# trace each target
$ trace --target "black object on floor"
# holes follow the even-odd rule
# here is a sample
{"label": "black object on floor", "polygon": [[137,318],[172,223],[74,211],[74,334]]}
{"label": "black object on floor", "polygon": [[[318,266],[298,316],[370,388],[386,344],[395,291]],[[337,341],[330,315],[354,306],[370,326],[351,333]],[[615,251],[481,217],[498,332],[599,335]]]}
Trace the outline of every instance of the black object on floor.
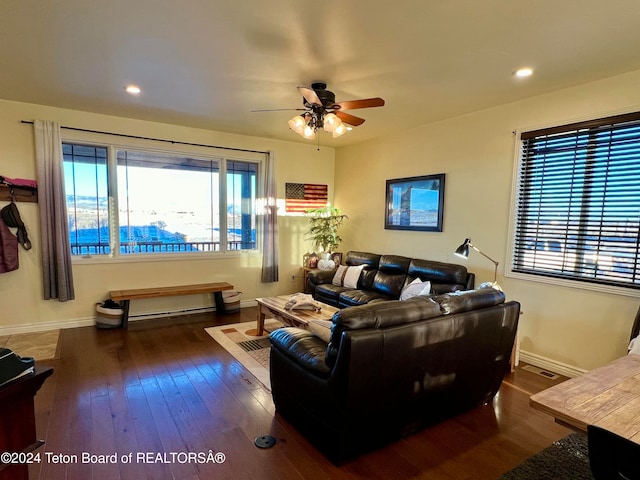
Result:
{"label": "black object on floor", "polygon": [[254,440],[254,444],[258,447],[264,449],[273,447],[276,443],[276,439],[273,436],[269,435],[263,435],[258,437]]}

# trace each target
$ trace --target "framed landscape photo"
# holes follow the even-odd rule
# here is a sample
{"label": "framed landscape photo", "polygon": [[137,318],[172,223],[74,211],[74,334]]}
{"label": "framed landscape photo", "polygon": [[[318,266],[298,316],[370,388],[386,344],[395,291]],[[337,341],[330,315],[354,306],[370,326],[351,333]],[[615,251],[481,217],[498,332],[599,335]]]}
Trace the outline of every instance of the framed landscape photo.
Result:
{"label": "framed landscape photo", "polygon": [[442,232],[445,179],[445,174],[430,175],[386,180],[386,198],[385,229],[427,231]]}

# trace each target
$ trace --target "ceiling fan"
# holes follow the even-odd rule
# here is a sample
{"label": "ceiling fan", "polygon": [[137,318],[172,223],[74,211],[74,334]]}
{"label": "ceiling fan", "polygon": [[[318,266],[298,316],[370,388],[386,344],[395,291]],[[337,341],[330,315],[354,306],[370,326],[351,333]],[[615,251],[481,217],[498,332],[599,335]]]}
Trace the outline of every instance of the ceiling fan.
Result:
{"label": "ceiling fan", "polygon": [[323,128],[327,132],[332,133],[334,138],[338,137],[347,132],[346,124],[353,126],[358,126],[364,123],[365,119],[350,114],[343,111],[364,108],[385,106],[385,101],[380,97],[366,99],[336,102],[334,93],[326,89],[327,85],[321,82],[314,82],[311,87],[301,86],[297,87],[303,98],[303,109],[252,110],[255,112],[293,110],[305,112],[289,120],[288,124],[291,129],[305,138],[314,139],[319,128]]}

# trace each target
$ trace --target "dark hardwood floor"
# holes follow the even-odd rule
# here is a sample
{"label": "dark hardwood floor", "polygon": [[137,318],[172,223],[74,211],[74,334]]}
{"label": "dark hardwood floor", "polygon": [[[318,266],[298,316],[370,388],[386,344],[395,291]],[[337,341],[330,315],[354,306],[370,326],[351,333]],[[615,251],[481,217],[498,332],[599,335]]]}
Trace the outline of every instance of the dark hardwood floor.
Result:
{"label": "dark hardwood floor", "polygon": [[[270,395],[243,367],[204,331],[205,327],[255,319],[256,308],[245,308],[239,313],[217,316],[213,314],[131,322],[129,330],[98,330],[92,327],[61,330],[57,359],[39,362],[55,368],[54,374],[45,383],[35,399],[38,436],[47,441],[40,451],[43,461],[30,467],[31,480],[150,479],[456,479],[493,479],[570,432],[554,423],[552,418],[528,407],[528,396],[557,382],[520,369],[507,377],[493,405],[480,407],[341,466],[331,464],[275,411]],[[194,463],[188,460],[188,454],[200,454],[204,460],[210,453],[224,453],[224,463]],[[254,438],[271,433],[278,441],[271,450],[254,447]]]}

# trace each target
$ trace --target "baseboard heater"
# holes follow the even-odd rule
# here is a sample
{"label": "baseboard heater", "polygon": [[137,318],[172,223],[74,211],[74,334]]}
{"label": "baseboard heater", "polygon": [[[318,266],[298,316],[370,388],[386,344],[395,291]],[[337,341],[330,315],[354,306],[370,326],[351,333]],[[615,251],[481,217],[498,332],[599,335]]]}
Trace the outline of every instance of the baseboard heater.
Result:
{"label": "baseboard heater", "polygon": [[129,320],[138,320],[158,318],[177,315],[187,314],[210,313],[215,311],[215,307],[200,307],[196,308],[192,308],[162,312],[141,313],[132,315],[129,316]]}

